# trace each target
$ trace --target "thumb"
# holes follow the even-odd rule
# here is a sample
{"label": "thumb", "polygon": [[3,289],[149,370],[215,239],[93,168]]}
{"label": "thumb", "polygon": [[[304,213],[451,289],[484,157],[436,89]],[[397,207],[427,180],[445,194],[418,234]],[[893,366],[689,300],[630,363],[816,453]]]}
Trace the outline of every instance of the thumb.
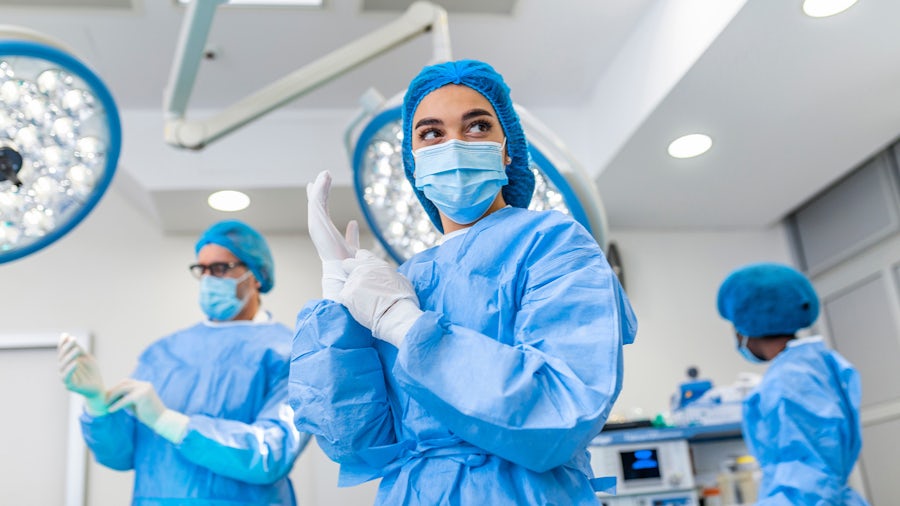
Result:
{"label": "thumb", "polygon": [[359,228],[357,220],[351,220],[348,224],[346,230],[345,236],[346,242],[348,246],[352,251],[349,253],[355,254],[356,251],[359,250]]}

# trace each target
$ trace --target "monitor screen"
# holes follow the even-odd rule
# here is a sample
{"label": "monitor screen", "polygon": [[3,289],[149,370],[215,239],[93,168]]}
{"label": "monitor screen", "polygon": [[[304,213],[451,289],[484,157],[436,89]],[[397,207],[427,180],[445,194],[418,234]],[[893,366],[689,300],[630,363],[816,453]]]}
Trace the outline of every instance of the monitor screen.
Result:
{"label": "monitor screen", "polygon": [[647,448],[624,452],[620,452],[624,480],[657,479],[661,478],[660,468],[656,448]]}

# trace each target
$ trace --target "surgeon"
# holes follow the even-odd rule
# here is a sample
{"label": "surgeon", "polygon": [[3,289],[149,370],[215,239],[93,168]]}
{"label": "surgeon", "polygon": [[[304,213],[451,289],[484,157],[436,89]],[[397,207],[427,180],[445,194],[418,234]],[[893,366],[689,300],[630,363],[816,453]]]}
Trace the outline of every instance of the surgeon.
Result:
{"label": "surgeon", "polygon": [[114,470],[135,470],[132,505],[295,505],[295,494],[287,475],[310,436],[296,431],[288,398],[289,353],[292,333],[261,308],[260,294],[269,292],[274,285],[274,265],[267,243],[257,231],[240,221],[224,221],[215,224],[201,235],[195,246],[197,261],[189,269],[200,281],[200,305],[208,319],[156,341],[142,353],[132,376],[107,389],[94,357],[83,350],[71,336],[63,335],[59,348],[60,373],[67,389],[85,396],[85,410],[81,418],[84,439],[98,462]]}
{"label": "surgeon", "polygon": [[339,485],[349,486],[380,477],[377,505],[450,505],[597,504],[587,445],[602,427],[622,387],[622,346],[635,338],[636,321],[629,302],[597,243],[583,227],[563,213],[527,211],[534,187],[525,137],[503,78],[487,63],[467,60],[428,66],[410,83],[403,102],[403,160],[407,177],[435,226],[445,234],[440,245],[419,253],[397,269],[354,243],[355,229],[342,236],[327,217],[328,173],[324,173],[308,186],[310,234],[323,261],[323,300],[311,301],[299,314],[293,348],[290,391],[298,430],[314,434],[325,453],[341,465]]}
{"label": "surgeon", "polygon": [[736,333],[738,351],[748,360],[755,363],[771,362],[762,381],[744,401],[743,434],[749,449],[761,466],[762,474],[757,505],[867,505],[866,501],[846,483],[860,453],[862,442],[859,414],[861,388],[858,372],[842,356],[826,347],[821,337],[796,338],[796,332],[814,324],[819,312],[818,297],[808,279],[794,268],[774,263],[756,263],[737,269],[724,280],[718,292],[718,310],[722,317],[733,323]]}

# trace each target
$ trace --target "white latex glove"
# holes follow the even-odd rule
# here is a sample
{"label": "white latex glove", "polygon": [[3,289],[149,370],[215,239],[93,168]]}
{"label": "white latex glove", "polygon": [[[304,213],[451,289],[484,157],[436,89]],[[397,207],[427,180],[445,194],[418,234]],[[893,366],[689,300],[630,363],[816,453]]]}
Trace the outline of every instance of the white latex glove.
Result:
{"label": "white latex glove", "polygon": [[370,329],[374,337],[389,342],[399,348],[409,329],[422,313],[417,296],[410,282],[391,265],[367,250],[360,248],[355,258],[344,260],[343,267],[349,276],[337,300],[347,307],[352,316],[362,325]]}
{"label": "white latex glove", "polygon": [[151,383],[128,378],[121,381],[109,391],[110,406],[109,404],[108,412],[113,413],[128,406],[136,418],[155,432],[171,442],[177,444],[181,442],[186,434],[189,417],[181,413],[167,408],[159,397]]}
{"label": "white latex glove", "polygon": [[306,188],[308,200],[308,231],[323,264],[323,276],[322,280],[323,298],[335,300],[343,287],[347,275],[341,265],[341,261],[348,258],[353,258],[359,248],[359,238],[358,225],[355,220],[348,223],[346,233],[342,236],[329,216],[327,204],[331,183],[331,177],[329,171],[322,171],[313,183],[308,183]]}
{"label": "white latex glove", "polygon": [[106,394],[101,374],[95,358],[81,347],[73,336],[63,333],[58,344],[58,364],[60,376],[66,388],[71,391],[82,395],[85,399],[85,407],[87,412],[94,417],[103,415],[107,413]]}

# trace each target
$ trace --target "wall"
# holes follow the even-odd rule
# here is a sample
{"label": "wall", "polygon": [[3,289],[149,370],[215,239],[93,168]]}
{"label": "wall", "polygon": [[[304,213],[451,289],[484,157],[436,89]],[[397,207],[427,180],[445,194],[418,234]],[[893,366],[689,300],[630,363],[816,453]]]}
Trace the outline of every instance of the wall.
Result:
{"label": "wall", "polygon": [[636,341],[625,349],[625,372],[623,388],[613,412],[631,419],[637,416],[652,417],[668,408],[669,397],[675,390],[677,384],[686,379],[686,369],[692,365],[699,367],[701,376],[713,380],[715,385],[728,385],[735,381],[738,371],[764,372],[764,367],[748,363],[735,352],[734,331],[730,324],[719,316],[716,307],[716,297],[719,285],[729,272],[742,264],[760,261],[790,262],[786,233],[780,225],[767,230],[719,232],[698,232],[611,230],[610,238],[618,245],[623,264],[626,289],[638,319],[638,335]]}
{"label": "wall", "polygon": [[[130,372],[140,351],[159,336],[196,322],[202,316],[196,304],[197,283],[185,269],[193,260],[193,236],[165,236],[113,186],[95,211],[68,236],[40,252],[0,267],[0,282],[5,289],[0,308],[0,332],[87,329],[94,337],[94,349],[106,381],[111,384]],[[787,247],[781,228],[741,232],[683,232],[615,231],[610,236],[618,242],[625,267],[629,294],[641,323],[637,340],[625,354],[625,388],[614,411],[630,414],[639,407],[648,415],[666,408],[668,397],[691,363],[719,384],[731,382],[736,371],[748,368],[735,353],[730,327],[715,314],[715,293],[721,279],[738,264],[759,260],[787,260]],[[289,327],[303,302],[318,295],[320,270],[313,246],[305,237],[290,235],[268,236],[275,257],[277,282],[273,291],[264,298],[264,305]],[[313,441],[301,457],[292,473],[300,504],[311,506],[372,504],[375,483],[352,489],[336,489],[337,466],[327,460]],[[130,499],[131,474],[111,471],[91,462],[88,471],[88,506],[120,506]],[[33,391],[34,399],[48,398],[49,392]],[[34,444],[41,444],[42,438],[34,437]]]}

